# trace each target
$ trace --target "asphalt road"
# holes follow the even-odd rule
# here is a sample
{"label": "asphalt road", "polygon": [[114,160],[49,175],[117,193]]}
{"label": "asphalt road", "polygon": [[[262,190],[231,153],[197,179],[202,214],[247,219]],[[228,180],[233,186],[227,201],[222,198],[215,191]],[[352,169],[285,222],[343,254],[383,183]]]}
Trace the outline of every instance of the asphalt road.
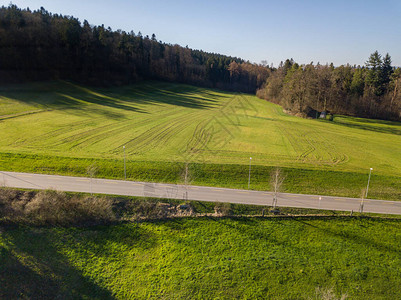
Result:
{"label": "asphalt road", "polygon": [[[267,205],[272,205],[273,194],[269,192],[220,188],[197,186],[190,186],[186,187],[182,185],[155,183],[138,182],[118,180],[100,179],[93,179],[82,177],[34,174],[27,173],[5,172],[0,172],[0,186],[31,189],[51,189],[63,191],[132,196],[196,200],[200,201],[219,202],[228,202],[238,204]],[[360,211],[361,200],[354,198],[284,193],[280,193],[277,202],[277,206],[331,210],[350,211]],[[401,202],[393,201],[377,200],[365,199],[363,205],[363,211],[366,212],[386,214],[401,214]]]}

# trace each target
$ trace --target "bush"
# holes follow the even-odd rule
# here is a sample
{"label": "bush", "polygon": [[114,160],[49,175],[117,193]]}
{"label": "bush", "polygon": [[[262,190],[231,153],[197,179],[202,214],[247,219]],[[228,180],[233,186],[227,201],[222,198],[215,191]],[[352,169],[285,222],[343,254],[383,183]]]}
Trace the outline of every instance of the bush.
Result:
{"label": "bush", "polygon": [[175,207],[175,216],[187,217],[192,216],[194,215],[196,211],[193,205],[189,202],[185,203],[183,203]]}
{"label": "bush", "polygon": [[25,213],[31,222],[38,225],[74,225],[101,224],[113,221],[115,218],[112,209],[112,200],[104,197],[99,198],[95,197],[85,197],[85,198],[76,196],[70,197],[63,192],[51,191],[40,191],[25,207]]}
{"label": "bush", "polygon": [[221,216],[228,216],[232,215],[233,211],[233,207],[231,203],[219,202],[215,204],[215,209],[214,207],[215,213],[216,215]]}
{"label": "bush", "polygon": [[131,201],[125,206],[125,210],[135,218],[133,219],[161,219],[177,217],[185,217],[194,216],[195,210],[192,204],[188,202],[180,204],[175,203],[169,203],[161,202],[157,200],[153,199],[144,199]]}
{"label": "bush", "polygon": [[172,207],[170,204],[162,203],[155,201],[146,200],[146,199],[141,201],[136,202],[133,206],[133,210],[134,216],[137,218],[148,219],[156,219],[165,218],[169,216],[170,215],[170,211]]}
{"label": "bush", "polygon": [[85,197],[81,202],[83,213],[84,218],[87,222],[104,223],[115,221],[116,217],[113,211],[113,201],[106,197]]}
{"label": "bush", "polygon": [[33,196],[35,192],[29,191],[23,191],[15,190],[8,188],[0,188],[0,218],[4,218],[9,220],[13,219],[14,220],[19,219],[24,217],[24,210],[25,206],[28,202]]}
{"label": "bush", "polygon": [[79,225],[93,225],[104,224],[119,220],[142,219],[163,219],[171,217],[176,217],[193,216],[195,210],[191,203],[186,203],[178,205],[174,205],[169,203],[164,203],[154,199],[130,200],[125,199],[115,200],[105,197],[84,196],[76,195],[71,196],[63,192],[48,190],[36,192],[32,191],[26,192],[13,189],[4,188],[0,188],[0,221],[4,223],[20,223],[40,226],[43,225],[62,226]]}
{"label": "bush", "polygon": [[101,224],[114,221],[113,204],[112,200],[104,197],[87,197],[69,196],[62,192],[48,190],[37,192],[24,192],[16,190],[2,188],[0,191],[0,216],[3,220],[16,223],[20,222],[38,225],[90,225]]}
{"label": "bush", "polygon": [[40,191],[25,207],[25,213],[27,218],[32,222],[36,224],[50,224],[54,225],[58,224],[63,225],[70,224],[72,220],[73,212],[76,209],[75,205],[71,205],[67,199],[66,194],[64,193],[53,191]]}

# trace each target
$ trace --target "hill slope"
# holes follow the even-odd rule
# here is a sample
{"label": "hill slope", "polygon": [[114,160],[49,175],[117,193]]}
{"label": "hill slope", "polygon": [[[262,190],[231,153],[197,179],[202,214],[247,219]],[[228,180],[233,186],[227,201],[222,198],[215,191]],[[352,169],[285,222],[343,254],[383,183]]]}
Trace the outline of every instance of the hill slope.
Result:
{"label": "hill slope", "polygon": [[[401,123],[337,116],[333,122],[303,119],[283,114],[281,107],[249,95],[231,93],[185,85],[156,82],[147,82],[130,86],[107,88],[93,88],[65,82],[48,82],[4,87],[0,89],[0,169],[26,171],[85,174],[86,167],[95,161],[99,168],[99,175],[114,177],[121,176],[121,170],[124,144],[126,157],[129,162],[128,177],[139,179],[154,179],[159,180],[156,169],[171,168],[168,164],[172,162],[190,162],[214,164],[235,165],[246,173],[250,156],[254,165],[287,167],[291,170],[311,170],[320,176],[327,171],[355,175],[365,182],[369,168],[373,167],[375,176],[390,177],[390,188],[394,188],[401,175]],[[148,170],[139,177],[133,167]],[[264,174],[259,180],[267,181],[268,174]],[[83,161],[76,158],[88,159]]]}

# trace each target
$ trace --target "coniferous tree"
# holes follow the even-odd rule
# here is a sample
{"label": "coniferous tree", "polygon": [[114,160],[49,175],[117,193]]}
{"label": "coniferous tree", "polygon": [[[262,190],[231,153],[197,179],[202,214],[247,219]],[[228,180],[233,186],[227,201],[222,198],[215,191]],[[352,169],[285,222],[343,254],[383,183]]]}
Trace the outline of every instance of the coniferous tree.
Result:
{"label": "coniferous tree", "polygon": [[382,70],[382,66],[383,62],[381,56],[378,52],[379,51],[375,51],[369,58],[369,59],[366,63],[366,65],[369,69],[367,73],[366,80],[367,85],[371,87],[373,90],[375,95],[377,96],[381,96],[384,92],[382,84],[383,79],[382,77],[383,73]]}
{"label": "coniferous tree", "polygon": [[384,86],[384,88],[388,85],[390,81],[391,75],[393,72],[393,68],[391,65],[392,62],[391,59],[390,55],[387,53],[385,57],[383,58],[383,62],[381,68],[381,79],[382,83]]}

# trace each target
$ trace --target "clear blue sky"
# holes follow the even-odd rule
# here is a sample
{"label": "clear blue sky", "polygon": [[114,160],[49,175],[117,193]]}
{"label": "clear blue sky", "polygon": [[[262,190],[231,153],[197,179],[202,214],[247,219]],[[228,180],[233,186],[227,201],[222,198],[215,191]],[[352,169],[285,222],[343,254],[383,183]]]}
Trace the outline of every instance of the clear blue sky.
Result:
{"label": "clear blue sky", "polygon": [[[319,62],[324,64],[332,62],[336,65],[349,63],[363,65],[370,54],[376,50],[383,54],[389,52],[392,57],[393,65],[401,66],[401,0],[291,0],[263,1],[249,0],[245,1],[229,0],[216,1],[208,0],[199,1],[183,0],[116,0],[110,1],[96,0],[12,0],[12,3],[22,8],[38,9],[42,6],[50,12],[74,16],[82,20],[87,19],[90,24],[110,26],[113,30],[120,29],[127,31],[142,32],[145,36],[155,33],[158,40],[202,50],[240,57],[258,63],[265,59],[276,66],[282,59],[293,58],[300,63]],[[11,1],[0,1],[1,5],[8,5]]]}

